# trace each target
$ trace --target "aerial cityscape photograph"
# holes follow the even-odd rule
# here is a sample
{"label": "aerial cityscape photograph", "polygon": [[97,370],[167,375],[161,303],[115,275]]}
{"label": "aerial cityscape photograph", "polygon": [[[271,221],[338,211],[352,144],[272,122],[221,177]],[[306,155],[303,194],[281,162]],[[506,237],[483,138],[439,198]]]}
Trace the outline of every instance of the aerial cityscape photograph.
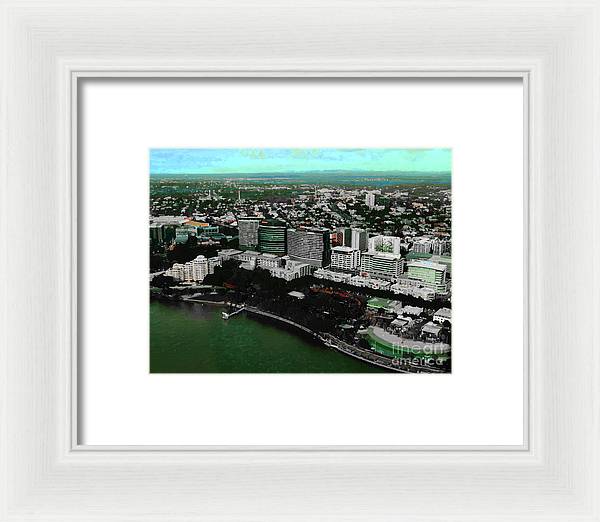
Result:
{"label": "aerial cityscape photograph", "polygon": [[451,307],[451,149],[366,148],[362,149],[309,148],[169,149],[150,149],[149,243],[150,247],[150,373],[451,373]]}

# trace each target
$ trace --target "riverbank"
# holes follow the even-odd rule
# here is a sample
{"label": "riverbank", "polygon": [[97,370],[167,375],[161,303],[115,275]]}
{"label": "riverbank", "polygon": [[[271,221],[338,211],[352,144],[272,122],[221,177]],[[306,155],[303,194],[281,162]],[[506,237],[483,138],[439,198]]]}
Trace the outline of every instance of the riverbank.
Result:
{"label": "riverbank", "polygon": [[335,350],[343,354],[373,365],[393,371],[403,373],[411,373],[407,370],[394,365],[391,361],[385,359],[360,348],[344,342],[330,334],[319,334],[300,324],[283,317],[252,307],[245,306],[245,311],[273,319],[287,324],[299,329],[312,336],[326,346]]}
{"label": "riverbank", "polygon": [[[420,371],[437,372],[437,368],[430,368],[412,364],[394,364],[393,359],[387,358],[371,351],[345,342],[330,334],[326,334],[318,333],[303,325],[281,316],[257,308],[243,305],[243,308],[246,312],[270,319],[279,323],[282,323],[302,332],[311,338],[320,345],[334,350],[345,356],[349,356],[370,365],[376,366],[383,369],[400,373],[414,373]],[[180,297],[178,302],[217,306],[228,306],[231,304],[225,300],[202,299],[190,297]]]}
{"label": "riverbank", "polygon": [[202,303],[153,300],[150,305],[150,373],[331,373],[377,373],[389,371],[333,350],[324,349],[323,342],[309,334],[284,323],[268,324],[275,319],[256,320],[261,316],[241,313],[227,322],[221,318],[222,306],[206,306]]}

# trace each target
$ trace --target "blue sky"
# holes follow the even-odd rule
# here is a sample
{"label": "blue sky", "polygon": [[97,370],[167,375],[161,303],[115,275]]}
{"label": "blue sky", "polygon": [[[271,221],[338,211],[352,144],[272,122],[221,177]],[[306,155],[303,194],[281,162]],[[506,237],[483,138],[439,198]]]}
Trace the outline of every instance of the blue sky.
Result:
{"label": "blue sky", "polygon": [[223,148],[219,149],[150,149],[150,174],[216,174],[301,173],[324,171],[369,172],[391,173],[396,172],[451,172],[451,149],[392,149],[388,148],[350,149],[322,148]]}

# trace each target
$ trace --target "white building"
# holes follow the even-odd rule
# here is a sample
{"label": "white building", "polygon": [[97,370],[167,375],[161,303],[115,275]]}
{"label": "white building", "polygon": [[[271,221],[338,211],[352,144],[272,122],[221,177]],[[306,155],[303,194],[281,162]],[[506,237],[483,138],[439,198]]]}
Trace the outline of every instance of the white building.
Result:
{"label": "white building", "polygon": [[371,192],[367,192],[366,195],[365,200],[365,204],[368,206],[366,207],[373,208],[375,205],[375,194]]}
{"label": "white building", "polygon": [[402,314],[413,316],[419,316],[423,313],[424,309],[421,307],[419,307],[407,305],[402,310]]}
{"label": "white building", "polygon": [[399,254],[376,252],[366,252],[361,255],[360,264],[360,272],[374,278],[389,280],[396,280],[402,274],[404,267],[404,261]]}
{"label": "white building", "polygon": [[432,241],[431,252],[435,255],[442,255],[450,251],[451,247],[451,241],[442,239],[436,238]]}
{"label": "white building", "polygon": [[394,294],[409,295],[427,300],[433,300],[436,296],[436,292],[430,288],[422,287],[415,281],[406,278],[402,278],[396,283],[389,288]]}
{"label": "white building", "polygon": [[165,276],[171,277],[177,281],[184,281],[184,274],[185,264],[175,263],[173,266],[165,271]]}
{"label": "white building", "polygon": [[254,269],[256,266],[267,269],[281,267],[284,263],[284,259],[280,256],[268,253],[264,254],[254,251],[237,252],[232,257],[246,265],[244,268]]}
{"label": "white building", "polygon": [[218,257],[223,261],[232,259],[235,256],[242,253],[242,251],[241,250],[231,249],[225,249],[217,252]]}
{"label": "white building", "polygon": [[368,234],[366,230],[362,229],[356,229],[352,228],[351,231],[351,245],[350,243],[351,248],[356,250],[365,251],[368,249]]}
{"label": "white building", "polygon": [[354,276],[347,282],[355,286],[369,288],[379,290],[388,290],[391,286],[391,282],[380,279],[367,277],[358,276]]}
{"label": "white building", "polygon": [[401,254],[401,238],[393,236],[377,235],[369,239],[369,244],[368,248],[369,252],[380,252],[397,254]]}
{"label": "white building", "polygon": [[287,281],[291,281],[311,274],[314,268],[311,264],[288,260],[284,267],[269,268],[269,271],[273,277],[281,278]]}
{"label": "white building", "polygon": [[346,246],[339,246],[337,247],[333,247],[331,251],[331,268],[350,271],[358,269],[360,265],[360,251]]}
{"label": "white building", "polygon": [[432,249],[433,241],[428,238],[420,238],[415,240],[411,249],[414,253],[431,253]]}
{"label": "white building", "polygon": [[337,272],[321,268],[316,270],[313,274],[314,277],[320,279],[326,279],[331,280],[335,282],[347,282],[351,279],[352,275],[348,273]]}
{"label": "white building", "polygon": [[185,281],[190,282],[203,281],[208,273],[208,262],[205,256],[199,254],[195,259],[184,264],[176,263],[169,269],[164,274],[171,277],[178,281]]}

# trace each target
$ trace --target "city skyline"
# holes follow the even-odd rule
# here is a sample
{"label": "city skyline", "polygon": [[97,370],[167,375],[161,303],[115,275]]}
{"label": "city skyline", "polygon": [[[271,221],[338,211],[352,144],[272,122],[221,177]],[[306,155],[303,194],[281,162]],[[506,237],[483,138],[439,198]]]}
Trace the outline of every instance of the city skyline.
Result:
{"label": "city skyline", "polygon": [[[403,373],[447,373],[451,371],[452,299],[451,172],[397,173],[398,167],[437,168],[450,162],[451,150],[337,149],[229,149],[191,150],[154,149],[151,157],[165,168],[210,168],[211,174],[150,176],[149,236],[150,242],[150,368],[152,373],[355,373],[388,371]],[[231,175],[228,170],[254,171]]]}

